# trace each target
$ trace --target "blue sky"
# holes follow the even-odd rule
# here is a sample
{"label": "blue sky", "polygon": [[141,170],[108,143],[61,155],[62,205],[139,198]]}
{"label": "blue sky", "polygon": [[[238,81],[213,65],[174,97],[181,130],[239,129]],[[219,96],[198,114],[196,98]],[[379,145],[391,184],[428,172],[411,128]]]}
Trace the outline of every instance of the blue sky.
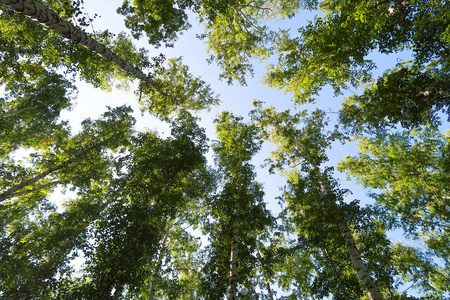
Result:
{"label": "blue sky", "polygon": [[[202,32],[202,28],[197,24],[195,19],[191,17],[192,29],[184,33],[176,43],[174,48],[165,48],[153,49],[144,38],[137,43],[137,47],[144,47],[150,51],[150,56],[154,56],[162,52],[168,58],[182,56],[184,63],[190,67],[190,71],[196,76],[200,76],[211,85],[213,92],[220,94],[221,102],[220,106],[214,108],[208,113],[201,113],[201,124],[206,130],[208,137],[213,141],[215,137],[215,127],[213,120],[219,112],[226,110],[245,117],[253,107],[252,103],[254,99],[262,100],[268,105],[272,104],[279,110],[294,109],[290,96],[278,90],[261,85],[261,77],[265,71],[265,64],[255,64],[255,76],[248,79],[248,86],[229,85],[224,81],[218,81],[220,70],[215,64],[207,64],[206,59],[207,55],[205,46],[203,41],[197,39],[195,35]],[[128,92],[117,90],[107,93],[82,82],[77,84],[79,91],[76,105],[73,110],[62,114],[62,119],[69,119],[74,132],[79,129],[81,121],[87,117],[96,118],[105,111],[105,106],[117,106],[125,104],[131,105],[135,112],[138,130],[155,129],[163,135],[170,132],[167,125],[148,115],[141,116],[134,91],[136,87],[135,83]],[[124,31],[122,17],[115,13],[115,9],[121,5],[122,0],[97,0],[95,1],[86,1],[85,6],[87,11],[91,17],[96,13],[102,16],[94,20],[93,24],[94,30],[102,30],[107,29],[114,33]],[[266,169],[257,168],[258,174],[258,181],[264,184],[266,196],[266,201],[274,212],[279,211],[276,197],[280,195],[280,187],[284,185],[284,179],[274,175],[270,176]],[[305,107],[310,109],[316,106],[328,112],[332,122],[337,120],[337,115],[332,113],[338,111],[343,97],[335,97],[330,88],[325,88],[320,95],[315,105],[309,105]],[[401,59],[406,60],[409,56],[408,52],[395,55],[371,54],[378,67],[374,72],[375,77],[379,76],[383,71],[394,66]],[[342,145],[335,143],[333,148],[328,152],[330,159],[330,165],[334,166],[347,155],[357,154],[357,147],[352,144]],[[359,199],[365,204],[372,202],[367,195],[368,191],[352,182],[345,181],[345,175],[336,173],[341,182],[343,188],[349,188],[353,193],[348,200]],[[305,14],[301,13],[297,18],[275,25],[287,28],[294,27],[293,31],[305,23],[307,17],[311,17],[313,13]],[[254,163],[257,167],[262,164],[267,157],[272,146],[266,145],[260,153],[255,156]],[[392,235],[393,241],[404,240],[398,233]],[[353,90],[349,92],[358,92]]]}
{"label": "blue sky", "polygon": [[[262,85],[261,78],[265,71],[266,64],[255,64],[255,77],[247,77],[247,86],[241,86],[236,83],[230,86],[224,81],[218,80],[220,72],[219,68],[214,64],[207,64],[206,59],[207,55],[205,42],[197,39],[196,34],[202,33],[202,26],[198,25],[195,16],[191,15],[190,21],[193,25],[191,29],[183,34],[175,44],[175,48],[163,48],[155,49],[146,42],[145,37],[135,44],[139,47],[143,47],[150,51],[149,56],[155,56],[162,52],[167,58],[182,56],[184,63],[190,67],[190,71],[210,84],[214,92],[220,94],[221,104],[210,111],[201,113],[201,124],[206,130],[208,136],[212,141],[215,136],[215,126],[212,120],[222,111],[227,110],[239,115],[246,117],[253,106],[253,99],[264,101],[268,105],[275,105],[278,110],[295,109],[291,97],[278,90]],[[165,133],[169,132],[167,125],[148,115],[141,117],[133,90],[137,85],[132,86],[129,92],[117,90],[107,93],[98,89],[94,89],[89,85],[81,82],[77,84],[79,91],[75,108],[70,112],[62,115],[63,119],[69,119],[74,130],[79,129],[79,124],[84,118],[89,117],[95,118],[105,111],[105,105],[114,106],[126,104],[131,105],[136,112],[137,124],[137,129],[142,130],[146,128]],[[121,5],[121,0],[99,0],[85,2],[86,10],[91,17],[96,13],[101,16],[93,21],[93,26],[95,30],[107,29],[114,33],[125,31],[121,16],[115,13],[115,8]],[[275,197],[280,195],[279,188],[285,181],[277,176],[269,176],[267,170],[258,170],[258,181],[264,182],[267,203],[276,203]],[[334,97],[332,91],[326,87],[315,105],[309,105],[308,107],[318,106],[326,111],[335,112],[340,108],[340,100]],[[336,164],[344,155],[356,151],[356,146],[348,145],[344,149],[334,149],[330,153],[330,163]],[[286,28],[294,27],[293,31],[307,21],[303,15],[294,19],[278,23],[274,26]],[[261,165],[272,147],[267,144],[254,160],[255,167]],[[330,114],[331,119],[336,121],[336,114]],[[277,210],[277,205],[273,204],[272,208]],[[308,13],[309,18],[314,14]],[[352,186],[352,190],[358,188]],[[336,146],[340,146],[337,142]]]}

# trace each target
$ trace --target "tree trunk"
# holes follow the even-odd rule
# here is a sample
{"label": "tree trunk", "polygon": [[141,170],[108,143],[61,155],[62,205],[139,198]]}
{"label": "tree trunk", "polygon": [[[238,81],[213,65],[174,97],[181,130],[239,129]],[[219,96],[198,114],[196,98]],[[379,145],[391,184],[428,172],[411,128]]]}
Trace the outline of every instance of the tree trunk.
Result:
{"label": "tree trunk", "polygon": [[3,118],[18,114],[22,112],[27,111],[35,108],[33,107],[27,107],[20,109],[16,110],[8,111],[0,113],[0,118]]}
{"label": "tree trunk", "polygon": [[[340,217],[337,220],[337,224],[341,233],[344,238],[352,263],[354,267],[357,272],[357,275],[364,288],[368,294],[370,300],[379,300],[383,299],[383,298],[363,261],[362,261],[360,253],[352,234],[347,225],[347,223],[344,218]],[[328,196],[331,192],[319,175],[319,183],[323,193]],[[312,165],[313,169],[320,173],[320,170],[316,165]],[[336,203],[333,204],[337,207],[337,206]]]}
{"label": "tree trunk", "polygon": [[168,221],[165,234],[163,239],[161,243],[161,248],[158,259],[157,263],[152,273],[149,288],[149,293],[147,299],[148,300],[152,300],[154,297],[156,282],[157,278],[159,277],[157,273],[161,270],[162,263],[164,255],[164,253],[166,249],[166,244],[172,222]]}
{"label": "tree trunk", "polygon": [[233,300],[237,299],[237,294],[238,272],[237,264],[238,254],[239,230],[239,204],[240,203],[236,202],[234,211],[233,234],[231,244],[230,270],[230,275],[228,291],[228,300]]}
{"label": "tree trunk", "polygon": [[383,298],[363,261],[360,254],[355,241],[352,234],[349,229],[346,222],[343,218],[338,218],[338,225],[342,235],[343,236],[354,267],[356,269],[358,277],[368,294],[370,300],[379,300],[383,299]]}
{"label": "tree trunk", "polygon": [[104,142],[105,141],[101,141],[80,151],[80,152],[63,162],[56,166],[52,167],[41,173],[27,180],[25,180],[13,186],[4,192],[0,194],[0,203],[6,200],[16,196],[18,194],[22,195],[24,192],[16,193],[16,192],[26,187],[35,183],[44,178],[48,175],[63,168],[77,160],[81,156],[85,154],[90,151]]}
{"label": "tree trunk", "polygon": [[262,255],[259,249],[259,245],[258,244],[257,251],[259,258],[260,263],[262,272],[263,274],[264,281],[266,285],[266,287],[268,291],[269,296],[269,300],[274,300],[270,284],[270,281],[264,269],[264,265]]}
{"label": "tree trunk", "polygon": [[58,15],[42,4],[34,0],[0,0],[0,3],[28,17],[34,21],[50,29],[54,32],[82,46],[90,51],[115,64],[119,69],[136,78],[150,85],[161,94],[166,95],[155,82],[148,76],[134,66],[130,64],[124,59],[114,53],[105,46],[94,39],[88,34],[82,30],[77,28],[71,23],[63,19]]}

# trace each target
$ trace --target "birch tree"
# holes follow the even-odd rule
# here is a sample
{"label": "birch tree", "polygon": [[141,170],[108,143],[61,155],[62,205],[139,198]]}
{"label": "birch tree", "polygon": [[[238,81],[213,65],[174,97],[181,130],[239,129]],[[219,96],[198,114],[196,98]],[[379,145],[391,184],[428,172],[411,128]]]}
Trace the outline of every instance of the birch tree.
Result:
{"label": "birch tree", "polygon": [[3,157],[12,152],[20,147],[26,147],[43,148],[47,140],[52,136],[61,136],[68,135],[68,128],[67,124],[59,119],[60,113],[65,109],[69,109],[76,90],[72,83],[62,76],[55,73],[47,71],[42,68],[31,66],[25,66],[25,64],[18,64],[17,68],[8,70],[0,79],[0,83],[4,86],[5,91],[4,95],[0,98],[0,145],[1,143],[0,157]]}
{"label": "birch tree", "polygon": [[[57,49],[52,49],[57,52],[63,51],[68,53],[62,57],[51,55],[51,61],[46,61],[50,65],[62,66],[65,59],[69,57],[66,63],[73,72],[81,69],[88,79],[100,80],[99,85],[103,84],[106,89],[110,89],[110,82],[113,77],[125,78],[119,74],[115,74],[115,68],[132,79],[138,79],[142,85],[137,93],[147,95],[146,102],[150,102],[154,108],[162,107],[161,110],[154,109],[149,111],[161,117],[168,117],[169,113],[182,109],[198,110],[207,108],[218,103],[218,98],[210,90],[209,86],[202,80],[187,72],[187,67],[179,64],[169,64],[164,69],[160,62],[163,55],[155,58],[153,62],[147,58],[145,49],[138,51],[132,44],[129,38],[120,33],[116,39],[112,39],[112,34],[107,31],[100,33],[95,36],[90,35],[53,11],[43,4],[34,0],[8,1],[4,0],[0,4],[11,9],[16,13],[21,14],[29,18],[39,25],[46,27],[58,36],[68,39],[71,43],[56,39]],[[15,49],[13,37],[5,40],[10,48]],[[149,67],[153,68],[152,73],[146,74],[142,70]],[[101,81],[100,74],[107,74],[106,83]],[[41,35],[42,28],[38,27],[32,29]],[[24,21],[27,27],[33,27],[29,22]],[[37,51],[38,57],[46,52]],[[48,41],[48,34],[43,33],[44,37]],[[190,82],[189,87],[185,88],[184,84]],[[7,32],[7,36],[11,36],[11,32]],[[11,14],[7,12],[6,17]],[[84,47],[81,50],[78,46]],[[170,107],[169,112],[166,107]],[[8,31],[16,31],[12,29]]]}
{"label": "birch tree", "polygon": [[[109,198],[113,191],[108,186],[93,182],[90,189],[74,199],[65,200],[59,209],[64,208],[62,212],[54,205],[44,200],[36,209],[21,211],[17,205],[2,213],[5,223],[2,229],[2,244],[3,254],[1,259],[3,268],[1,273],[3,298],[24,298],[37,299],[50,298],[53,292],[64,287],[64,282],[74,274],[75,270],[71,264],[85,246],[88,229],[101,213],[111,202]],[[13,216],[9,215],[13,212]]]}
{"label": "birch tree", "polygon": [[[345,101],[342,120],[351,125],[364,124],[377,127],[390,126],[400,123],[405,127],[430,123],[442,109],[448,114],[449,100],[448,95],[449,39],[446,2],[422,1],[385,1],[381,2],[353,1],[308,1],[302,2],[306,9],[318,9],[324,13],[297,30],[300,36],[282,35],[277,44],[278,64],[270,66],[265,81],[272,86],[293,94],[295,102],[302,103],[312,102],[325,85],[331,85],[336,93],[340,94],[352,87],[366,87],[363,95],[354,94]],[[395,67],[385,71],[379,78],[373,81],[371,71],[378,67],[369,55],[377,53],[387,54],[409,50],[412,55],[411,59],[406,58]]]}
{"label": "birch tree", "polygon": [[112,62],[116,65],[123,71],[142,81],[152,85],[155,89],[159,89],[154,83],[152,79],[148,77],[134,66],[129,63],[95,40],[85,32],[77,28],[72,24],[62,18],[57,14],[49,9],[41,3],[33,0],[13,1],[5,0],[0,2],[2,4],[28,17],[58,34],[82,46],[105,59]]}
{"label": "birch tree", "polygon": [[[3,255],[1,260],[5,270],[1,275],[3,284],[2,291],[5,297],[38,299],[47,295],[60,286],[60,282],[54,279],[58,272],[63,282],[72,271],[70,263],[73,259],[74,249],[79,250],[85,241],[86,228],[95,220],[108,204],[103,195],[110,192],[106,187],[114,181],[114,161],[108,152],[127,147],[134,120],[129,114],[130,110],[127,106],[110,110],[97,120],[85,120],[83,130],[75,136],[58,140],[56,135],[45,151],[33,152],[30,160],[32,166],[22,166],[16,162],[2,170],[3,176],[1,181],[2,195],[1,213],[2,225],[1,231]],[[58,207],[49,201],[50,195],[57,185],[75,190],[81,195],[78,199],[66,202]]]}
{"label": "birch tree", "polygon": [[89,233],[87,244],[82,250],[86,259],[85,267],[81,271],[81,277],[70,282],[59,290],[60,296],[78,298],[104,298],[137,297],[142,295],[142,290],[148,281],[149,275],[161,271],[154,269],[157,265],[151,262],[158,262],[158,250],[171,220],[175,219],[209,190],[208,174],[201,171],[205,164],[205,159],[203,155],[207,148],[205,137],[202,129],[195,125],[192,117],[187,114],[174,121],[173,136],[163,140],[150,132],[140,134],[132,139],[128,154],[120,158],[116,165],[118,178],[114,183],[118,192],[112,194],[111,205],[107,206],[97,218],[96,225]]}
{"label": "birch tree", "polygon": [[321,240],[336,239],[335,234],[340,233],[342,246],[347,249],[347,254],[359,279],[360,283],[368,295],[370,299],[379,299],[383,298],[374,280],[363,261],[354,237],[349,226],[349,221],[347,216],[350,206],[343,202],[343,195],[345,191],[338,188],[337,184],[331,176],[330,169],[320,170],[319,166],[328,160],[325,150],[336,137],[336,132],[323,133],[323,129],[326,124],[323,118],[323,112],[317,110],[308,117],[305,111],[292,116],[288,111],[277,113],[273,107],[262,110],[258,105],[260,114],[255,114],[255,119],[264,131],[266,127],[265,137],[274,142],[277,148],[272,154],[272,170],[278,169],[287,177],[291,192],[287,202],[288,208],[292,214],[299,231],[306,230],[306,239],[314,244]]}
{"label": "birch tree", "polygon": [[207,49],[210,55],[209,62],[216,62],[223,69],[220,77],[230,83],[234,81],[245,84],[247,76],[253,75],[253,59],[267,59],[273,52],[273,43],[277,38],[279,31],[269,28],[268,22],[293,18],[300,6],[299,2],[290,0],[276,1],[265,0],[251,1],[241,1],[214,2],[202,1],[182,1],[164,2],[146,1],[146,3],[125,1],[118,11],[126,17],[126,26],[131,29],[135,37],[147,36],[149,43],[158,46],[163,44],[171,46],[181,33],[190,27],[189,17],[189,10],[199,16],[199,20],[204,26],[205,31],[198,36],[207,42]]}
{"label": "birch tree", "polygon": [[[218,117],[216,128],[219,140],[213,144],[217,164],[223,181],[220,193],[209,200],[208,206],[211,220],[207,221],[204,232],[210,235],[211,245],[207,247],[207,252],[210,257],[203,270],[203,291],[206,299],[222,299],[226,293],[228,299],[238,299],[249,291],[256,292],[252,283],[252,274],[256,264],[257,239],[271,223],[273,219],[268,211],[262,198],[263,194],[261,186],[254,181],[255,175],[253,167],[249,162],[252,157],[259,149],[261,143],[254,125],[243,123],[242,118],[236,117],[228,112],[224,112]],[[237,285],[246,287],[239,290]]]}
{"label": "birch tree", "polygon": [[[417,128],[409,131],[393,133],[385,136],[372,138],[362,137],[357,138],[360,151],[357,156],[347,156],[339,165],[339,169],[345,171],[348,175],[356,178],[357,182],[368,188],[378,189],[381,191],[370,194],[384,209],[384,218],[389,228],[401,228],[409,237],[424,242],[429,252],[445,262],[440,266],[448,270],[449,253],[445,250],[449,239],[448,235],[449,221],[447,211],[449,198],[448,177],[448,143],[449,139],[448,132],[442,134],[437,130],[431,127]],[[430,290],[438,288],[431,285]]]}
{"label": "birch tree", "polygon": [[[108,149],[114,150],[127,144],[127,140],[131,131],[131,128],[134,123],[134,118],[129,115],[130,109],[127,107],[112,109],[104,114],[103,117],[95,121],[89,120],[85,120],[83,124],[84,130],[77,135],[69,139],[57,140],[58,136],[54,136],[55,141],[50,140],[48,147],[43,153],[34,154],[32,161],[37,168],[23,177],[11,176],[7,175],[2,182],[0,197],[0,202],[13,198],[17,193],[21,193],[26,190],[30,192],[36,191],[39,187],[45,186],[49,181],[48,177],[53,177],[50,181],[67,184],[72,183],[79,188],[95,179],[100,180],[102,171],[102,165],[105,161],[101,157],[101,153]],[[76,168],[73,164],[77,164]]]}

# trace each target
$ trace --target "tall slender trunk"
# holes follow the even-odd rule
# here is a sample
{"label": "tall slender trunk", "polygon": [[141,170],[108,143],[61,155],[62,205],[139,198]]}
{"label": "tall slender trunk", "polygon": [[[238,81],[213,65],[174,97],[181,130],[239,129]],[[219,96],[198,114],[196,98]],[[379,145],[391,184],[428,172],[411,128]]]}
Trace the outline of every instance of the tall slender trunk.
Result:
{"label": "tall slender trunk", "polygon": [[86,229],[100,214],[111,202],[107,200],[106,202],[99,206],[97,210],[94,212],[86,219],[80,224],[78,229],[60,246],[58,251],[51,256],[50,259],[40,264],[27,279],[25,283],[19,287],[17,293],[18,299],[23,297],[26,298],[29,296],[30,292],[39,279],[43,279],[45,280],[49,279],[57,272],[58,266],[66,255],[72,250],[74,242]]}
{"label": "tall slender trunk", "polygon": [[16,196],[18,194],[23,194],[23,192],[15,193],[26,187],[35,183],[56,171],[60,170],[72,163],[82,156],[106,141],[102,141],[94,144],[82,150],[78,153],[72,156],[72,157],[56,166],[52,167],[41,173],[29,179],[23,181],[13,186],[4,192],[0,194],[0,203],[6,200]]}
{"label": "tall slender trunk", "polygon": [[14,110],[4,112],[0,113],[0,118],[2,118],[18,114],[22,112],[27,111],[35,108],[33,107],[25,107],[25,108]]}
{"label": "tall slender trunk", "polygon": [[166,244],[168,236],[170,231],[170,227],[172,226],[172,222],[169,220],[167,225],[165,234],[163,239],[161,243],[161,250],[160,250],[157,263],[152,273],[149,288],[149,293],[147,299],[148,300],[152,300],[154,297],[156,282],[158,278],[158,273],[161,269],[163,259],[166,248]]}
{"label": "tall slender trunk", "polygon": [[90,51],[115,64],[119,69],[140,80],[147,83],[160,93],[166,95],[157,84],[148,76],[134,66],[130,64],[124,59],[114,53],[105,46],[94,39],[88,34],[82,30],[76,27],[70,22],[63,19],[57,14],[42,4],[34,0],[0,0],[0,3],[28,17],[34,21],[50,29],[54,32],[82,46]]}
{"label": "tall slender trunk", "polygon": [[234,217],[233,228],[233,234],[231,242],[230,270],[230,274],[228,292],[228,300],[233,300],[237,299],[238,270],[237,264],[238,254],[239,232],[239,224],[240,226],[239,217],[239,203],[240,202],[236,201],[235,206],[233,213]]}
{"label": "tall slender trunk", "polygon": [[326,259],[330,265],[334,274],[336,277],[338,285],[342,295],[345,300],[350,300],[346,292],[345,287],[342,282],[341,278],[335,266],[335,262],[333,261],[326,248],[324,244],[322,242],[322,248]]}
{"label": "tall slender trunk", "polygon": [[[346,220],[342,217],[337,217],[337,225],[344,239],[346,245],[353,265],[357,273],[358,278],[362,284],[364,288],[368,294],[370,300],[379,300],[383,299],[383,298],[377,287],[366,266],[362,260],[359,250],[356,245],[354,238],[347,224]],[[326,195],[332,193],[323,181],[319,175],[319,183],[323,193]],[[319,173],[320,169],[316,166],[312,164],[313,169]],[[337,208],[336,203],[333,205]]]}
{"label": "tall slender trunk", "polygon": [[269,296],[269,300],[273,300],[274,299],[273,296],[270,284],[270,281],[264,269],[264,265],[262,255],[259,248],[259,244],[257,247],[257,251],[259,258],[260,263],[262,272],[263,273],[264,281],[266,285],[266,287],[268,291]]}
{"label": "tall slender trunk", "polygon": [[346,245],[351,258],[352,263],[357,272],[358,277],[366,291],[368,293],[369,299],[374,300],[379,300],[383,299],[383,298],[377,287],[366,266],[362,260],[359,250],[356,245],[354,238],[348,227],[347,222],[342,218],[338,218],[338,225]]}

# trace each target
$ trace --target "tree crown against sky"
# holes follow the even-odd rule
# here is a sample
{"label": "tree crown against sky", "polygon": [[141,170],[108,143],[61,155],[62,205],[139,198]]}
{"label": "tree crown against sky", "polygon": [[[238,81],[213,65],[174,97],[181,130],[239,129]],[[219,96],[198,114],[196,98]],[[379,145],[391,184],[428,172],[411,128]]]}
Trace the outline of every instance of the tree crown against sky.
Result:
{"label": "tree crown against sky", "polygon": [[[118,1],[118,11],[131,35],[106,30],[87,33],[93,26],[87,1],[64,1],[0,0],[0,81],[4,89],[0,102],[1,179],[0,184],[2,266],[0,298],[151,299],[326,299],[413,299],[426,296],[444,300],[449,291],[449,235],[448,137],[442,129],[449,111],[448,90],[449,18],[446,1],[271,1],[267,0],[227,1]],[[82,127],[78,132],[70,132],[75,119],[65,120],[68,108],[76,110],[75,101],[95,103],[103,99],[75,99],[77,90],[85,97],[80,80],[111,93],[100,97],[110,100],[118,93],[116,87],[135,90],[118,101],[140,109],[149,127],[151,114],[171,126],[170,135],[135,126],[137,116],[129,106],[110,107],[93,118],[84,118],[88,111],[82,112]],[[292,105],[280,112],[259,102],[251,109],[246,90],[256,89],[251,75],[260,73],[265,66],[264,83],[286,92],[296,105],[317,102],[318,109],[299,110]],[[364,207],[339,185],[329,158],[346,155],[336,143],[357,141],[361,152],[345,159],[338,167],[373,191],[371,206]],[[288,179],[278,200],[283,209],[275,217],[276,186],[267,184],[271,179],[253,162],[258,156],[269,157],[264,148],[270,143],[277,147],[267,164]],[[176,56],[188,54],[191,48],[199,49],[189,32],[192,26],[206,45],[210,64],[201,78],[195,74],[205,63],[192,65],[190,57],[166,59],[172,49],[181,48]],[[369,57],[375,51],[389,56],[407,50],[402,63],[393,64],[375,79],[372,74],[380,62]],[[329,86],[336,93],[339,118],[330,124],[322,94]],[[213,110],[214,115],[230,102],[234,113],[224,112],[212,117],[203,111],[219,104],[217,91],[227,95],[227,89],[238,91]],[[394,242],[385,232],[399,228],[420,247]],[[213,77],[249,86],[220,88]],[[303,9],[315,10],[316,18],[301,23]],[[277,107],[279,94],[266,93],[263,100]],[[207,162],[209,138],[213,139],[211,150],[215,153],[216,165]],[[288,20],[290,30],[277,28],[279,20]],[[211,134],[212,122],[216,118],[216,137]],[[199,112],[208,120],[201,121],[192,115]],[[57,196],[60,188],[72,193]],[[253,110],[249,119],[238,117]]]}

